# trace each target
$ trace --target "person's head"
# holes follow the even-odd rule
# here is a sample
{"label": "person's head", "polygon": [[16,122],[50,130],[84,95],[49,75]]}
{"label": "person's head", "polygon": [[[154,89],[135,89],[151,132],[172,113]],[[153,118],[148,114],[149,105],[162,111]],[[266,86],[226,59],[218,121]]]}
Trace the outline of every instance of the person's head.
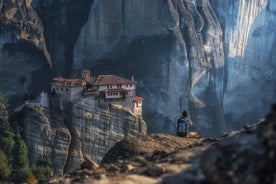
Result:
{"label": "person's head", "polygon": [[189,116],[189,111],[188,110],[184,110],[182,114],[183,117],[188,118]]}

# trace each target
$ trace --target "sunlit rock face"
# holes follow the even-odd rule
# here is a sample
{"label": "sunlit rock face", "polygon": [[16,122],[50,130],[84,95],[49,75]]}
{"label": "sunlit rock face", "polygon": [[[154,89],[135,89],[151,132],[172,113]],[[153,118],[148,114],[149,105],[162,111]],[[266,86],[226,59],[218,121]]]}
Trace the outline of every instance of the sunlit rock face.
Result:
{"label": "sunlit rock face", "polygon": [[[48,51],[45,43],[44,34],[43,24],[40,19],[36,12],[31,6],[31,0],[25,0],[27,1],[21,0],[14,1],[8,0],[1,0],[0,3],[0,10],[1,20],[2,24],[11,25],[12,26],[17,30],[16,37],[18,39],[26,40],[26,41],[30,42],[40,49],[43,53],[49,64],[51,65],[51,57]],[[0,27],[5,26],[3,25]]]}
{"label": "sunlit rock face", "polygon": [[24,136],[29,149],[30,161],[32,166],[35,167],[37,159],[44,154],[49,155],[53,162],[53,170],[55,175],[60,175],[71,171],[80,167],[86,157],[98,163],[102,160],[103,156],[107,153],[109,149],[124,138],[134,134],[147,134],[147,127],[142,117],[136,115],[130,112],[130,110],[117,105],[100,104],[92,98],[85,98],[76,103],[70,103],[65,101],[58,97],[50,97],[50,109],[41,109],[39,108],[28,110],[24,120]]}
{"label": "sunlit rock face", "polygon": [[22,95],[28,91],[34,93],[41,90],[41,88],[47,86],[48,80],[49,69],[51,66],[51,57],[46,46],[44,35],[43,23],[37,13],[30,5],[31,1],[27,1],[19,0],[21,1],[1,0],[0,3],[0,84],[0,91],[8,96],[12,97],[10,101],[12,106],[16,104],[22,100]]}
{"label": "sunlit rock face", "polygon": [[[43,25],[45,42],[52,59],[53,71],[49,70],[46,57],[39,46],[29,42],[17,41],[16,34],[23,32],[14,23],[2,21],[0,37],[0,65],[0,78],[1,84],[0,91],[10,95],[21,94],[28,90],[35,88],[37,92],[43,89],[49,89],[49,83],[52,76],[79,77],[79,72],[85,68],[91,69],[92,74],[116,74],[128,78],[133,74],[137,83],[137,93],[144,98],[144,113],[146,121],[149,122],[149,132],[167,132],[174,133],[176,120],[180,115],[183,109],[189,109],[193,120],[201,126],[202,133],[206,135],[220,134],[227,129],[238,128],[247,122],[251,122],[264,116],[259,110],[275,99],[275,58],[274,50],[275,46],[275,2],[266,0],[246,0],[242,1],[230,0],[163,0],[82,0],[78,1],[72,0],[34,0],[30,3],[23,2],[25,9],[31,8],[39,17],[31,20],[38,20],[35,25]],[[13,6],[17,7],[20,5],[9,2]],[[2,0],[0,6],[3,10],[4,4]]]}
{"label": "sunlit rock face", "polygon": [[164,1],[153,0],[131,1],[104,1],[95,1],[90,11],[89,19],[82,29],[74,51],[74,69],[78,72],[80,68],[87,67],[96,72],[104,67],[104,72],[122,73],[128,75],[134,74],[138,83],[138,91],[145,99],[145,106],[144,110],[146,119],[151,122],[152,131],[162,131],[174,130],[175,121],[185,107],[191,109],[194,119],[206,129],[213,127],[213,132],[219,132],[224,128],[222,101],[223,97],[224,59],[224,52],[222,42],[222,32],[218,19],[209,2],[205,0],[197,1],[184,1],[180,0]]}
{"label": "sunlit rock face", "polygon": [[228,128],[230,129],[239,127],[243,125],[247,122],[253,121],[262,118],[268,111],[269,104],[276,100],[275,91],[275,86],[276,76],[274,75],[276,68],[275,53],[275,22],[275,2],[264,0],[258,1],[250,0],[248,1],[238,1],[234,3],[230,1],[217,2],[213,4],[217,4],[216,10],[218,13],[224,32],[224,37],[227,65],[228,76],[227,77],[226,92],[224,98],[224,110]]}

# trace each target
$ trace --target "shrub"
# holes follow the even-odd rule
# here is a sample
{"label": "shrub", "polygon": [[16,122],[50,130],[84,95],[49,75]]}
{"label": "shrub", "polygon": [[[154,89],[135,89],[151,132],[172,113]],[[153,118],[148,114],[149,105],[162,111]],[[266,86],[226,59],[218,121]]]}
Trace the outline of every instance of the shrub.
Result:
{"label": "shrub", "polygon": [[4,95],[0,93],[0,103],[7,107],[9,106],[8,102],[8,98],[4,96]]}
{"label": "shrub", "polygon": [[16,135],[15,138],[15,145],[13,149],[13,170],[14,168],[13,177],[13,181],[17,183],[20,183],[27,182],[28,178],[29,174],[30,176],[31,171],[29,167],[29,161],[27,155],[28,152],[26,143],[22,140],[20,135]]}
{"label": "shrub", "polygon": [[14,140],[15,134],[9,131],[3,130],[1,130],[0,133],[0,149],[1,149],[8,155],[10,156],[8,157],[12,157],[12,152],[15,142]]}
{"label": "shrub", "polygon": [[0,179],[1,181],[5,180],[9,178],[11,174],[11,169],[8,165],[8,161],[7,156],[1,149],[0,152]]}
{"label": "shrub", "polygon": [[34,173],[39,180],[44,180],[52,176],[52,162],[49,156],[45,155],[41,156],[37,161],[36,166],[36,170],[35,168]]}

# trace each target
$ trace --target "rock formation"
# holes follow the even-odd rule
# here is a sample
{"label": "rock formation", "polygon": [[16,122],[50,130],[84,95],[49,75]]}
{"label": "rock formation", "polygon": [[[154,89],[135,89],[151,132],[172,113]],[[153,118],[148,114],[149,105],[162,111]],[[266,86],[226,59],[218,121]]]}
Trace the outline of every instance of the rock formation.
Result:
{"label": "rock formation", "polygon": [[[84,68],[90,69],[94,74],[111,73],[127,77],[134,75],[138,83],[138,93],[145,99],[144,112],[146,121],[151,122],[149,129],[153,133],[159,131],[173,133],[175,126],[175,121],[183,109],[189,108],[193,118],[201,127],[205,135],[219,135],[226,130],[243,127],[243,122],[252,122],[265,115],[265,111],[260,111],[276,98],[275,93],[275,54],[275,3],[268,0],[250,0],[246,1],[224,0],[200,0],[196,1],[180,0],[120,0],[116,1],[106,0],[67,0],[33,0],[30,4],[23,2],[22,11],[32,9],[32,20],[41,20],[36,22],[39,27],[43,24],[45,31],[41,29],[34,35],[41,35],[41,41],[45,40],[52,57],[53,70],[49,71],[48,67],[43,65],[46,54],[39,53],[37,47],[21,41],[15,41],[15,35],[20,29],[11,25],[17,25],[17,21],[5,25],[6,15],[1,19],[0,48],[1,59],[0,78],[1,83],[0,90],[6,94],[12,95],[21,94],[31,89],[36,92],[42,89],[49,89],[50,74],[68,77],[75,77]],[[1,7],[8,6],[5,11],[20,5],[1,0]],[[25,33],[25,27],[20,32]]]}
{"label": "rock formation", "polygon": [[[272,92],[275,91],[275,77],[273,77],[272,72],[275,72],[276,65],[275,58],[275,33],[275,1],[259,0],[240,1],[236,2],[230,0],[222,1],[212,0],[213,4],[221,23],[224,34],[225,52],[227,63],[227,81],[225,91],[223,107],[227,122],[228,122],[227,129],[238,128],[238,123],[241,119],[245,122],[250,122],[265,116],[265,112],[269,111],[268,107],[270,103],[276,100],[276,95]],[[249,101],[251,105],[247,105]]]}
{"label": "rock formation", "polygon": [[80,167],[85,160],[91,160],[99,163],[110,148],[117,142],[133,134],[146,133],[146,125],[142,118],[133,114],[128,110],[120,106],[104,104],[99,104],[90,98],[83,99],[76,103],[67,102],[58,97],[50,97],[50,108],[48,109],[37,108],[28,110],[24,119],[24,133],[27,145],[28,145],[31,165],[35,166],[37,159],[42,155],[49,155],[52,159],[53,163],[54,175],[60,175]]}
{"label": "rock formation", "polygon": [[[12,26],[17,30],[16,38],[18,39],[22,39],[32,43],[33,44],[40,49],[41,49],[49,64],[51,67],[51,57],[47,49],[45,41],[44,34],[43,24],[41,20],[37,14],[35,10],[32,9],[31,4],[31,0],[19,0],[15,1],[5,0],[1,0],[0,3],[0,16],[2,24],[6,24],[7,26],[11,25]],[[5,28],[1,31],[5,32]]]}
{"label": "rock formation", "polygon": [[104,183],[130,183],[137,184],[142,182],[154,184],[185,184],[192,183],[196,184],[209,183],[215,184],[219,183],[234,184],[244,183],[248,184],[269,183],[275,183],[275,157],[275,145],[276,104],[273,104],[271,113],[267,116],[265,121],[259,122],[252,126],[247,126],[240,131],[230,132],[219,138],[211,139],[190,139],[178,137],[170,135],[160,134],[130,137],[118,143],[106,154],[101,165],[92,169],[78,169],[62,177],[58,177],[51,179],[46,183]]}

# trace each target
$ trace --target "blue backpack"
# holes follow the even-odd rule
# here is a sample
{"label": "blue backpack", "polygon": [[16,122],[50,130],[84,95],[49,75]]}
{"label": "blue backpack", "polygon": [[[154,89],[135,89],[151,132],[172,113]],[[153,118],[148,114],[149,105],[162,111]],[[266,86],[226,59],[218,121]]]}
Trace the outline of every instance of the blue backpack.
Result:
{"label": "blue backpack", "polygon": [[190,121],[189,119],[184,119],[180,118],[179,120],[178,118],[177,127],[177,135],[182,136],[186,136],[188,132],[188,128]]}

